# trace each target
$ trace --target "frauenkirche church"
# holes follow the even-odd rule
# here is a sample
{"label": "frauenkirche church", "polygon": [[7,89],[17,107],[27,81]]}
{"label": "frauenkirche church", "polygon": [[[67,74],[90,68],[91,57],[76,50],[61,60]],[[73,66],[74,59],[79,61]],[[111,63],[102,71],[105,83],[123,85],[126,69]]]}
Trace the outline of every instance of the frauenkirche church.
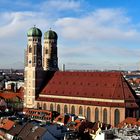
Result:
{"label": "frauenkirche church", "polygon": [[139,117],[139,107],[137,97],[132,89],[123,76],[120,72],[97,72],[59,71],[58,65],[57,48],[57,41],[58,37],[56,33],[50,29],[50,30],[44,33],[44,39],[43,54],[42,51],[42,42],[41,44],[42,37],[42,33],[40,29],[33,27],[28,30],[27,34],[28,40],[25,59],[25,82],[24,105],[25,108],[41,108],[45,110],[54,110],[60,112],[61,114],[66,113],[70,113],[78,115],[82,115],[86,117],[90,121],[99,121],[110,124],[116,126],[119,122],[123,121],[127,117]]}

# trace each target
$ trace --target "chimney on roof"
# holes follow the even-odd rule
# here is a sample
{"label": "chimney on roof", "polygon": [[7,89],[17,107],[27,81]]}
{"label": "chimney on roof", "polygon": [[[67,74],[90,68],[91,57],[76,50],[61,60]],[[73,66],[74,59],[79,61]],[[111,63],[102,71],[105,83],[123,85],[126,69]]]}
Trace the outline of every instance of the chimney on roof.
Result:
{"label": "chimney on roof", "polygon": [[62,71],[65,71],[65,64],[62,64]]}
{"label": "chimney on roof", "polygon": [[74,121],[74,116],[71,116],[72,120],[73,123]]}

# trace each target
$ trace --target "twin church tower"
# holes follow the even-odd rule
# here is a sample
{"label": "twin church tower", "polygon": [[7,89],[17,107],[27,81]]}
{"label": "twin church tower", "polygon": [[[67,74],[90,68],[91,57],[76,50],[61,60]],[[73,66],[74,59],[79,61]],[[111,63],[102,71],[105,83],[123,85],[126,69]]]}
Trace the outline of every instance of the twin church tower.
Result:
{"label": "twin church tower", "polygon": [[25,80],[24,78],[25,83],[24,100],[24,107],[31,108],[35,107],[35,99],[37,95],[39,92],[44,77],[43,73],[46,71],[56,71],[58,70],[58,66],[57,47],[57,39],[58,37],[56,33],[50,29],[50,30],[44,33],[44,41],[43,54],[42,51],[42,34],[41,30],[35,27],[33,27],[29,29],[27,33],[28,40],[27,47],[25,54]]}

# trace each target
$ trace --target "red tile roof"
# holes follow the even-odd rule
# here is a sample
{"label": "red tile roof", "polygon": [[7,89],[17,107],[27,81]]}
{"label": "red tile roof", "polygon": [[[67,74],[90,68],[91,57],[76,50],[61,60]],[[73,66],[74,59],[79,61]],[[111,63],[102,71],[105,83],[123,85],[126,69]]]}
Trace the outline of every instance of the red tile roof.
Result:
{"label": "red tile roof", "polygon": [[53,115],[51,111],[45,110],[29,109],[25,108],[24,108],[23,112],[24,112],[26,116],[31,117],[37,117],[37,119],[42,119],[43,118],[48,121],[48,120],[52,120]]}
{"label": "red tile roof", "polygon": [[0,97],[4,98],[5,99],[9,99],[17,97],[21,99],[23,99],[23,93],[19,93],[11,92],[2,92],[4,93],[0,93]]}
{"label": "red tile roof", "polygon": [[78,129],[79,133],[84,133],[85,131],[86,130],[90,132],[92,130],[94,130],[94,134],[99,128],[99,122],[94,122],[96,123],[90,122],[89,122],[86,120],[83,121],[79,124],[81,124]]}
{"label": "red tile roof", "polygon": [[2,128],[6,130],[10,130],[15,124],[16,123],[12,121],[7,119],[1,119],[0,122],[0,128]]}
{"label": "red tile roof", "polygon": [[[132,102],[132,107],[137,106],[135,103],[135,98],[132,92],[132,90],[126,81],[123,77],[123,75],[119,72],[62,72],[58,71],[54,73],[54,74],[47,83],[42,91],[41,90],[41,95],[50,95],[65,96],[80,97],[93,98],[108,99],[115,100],[113,99],[120,100],[124,100],[127,102]],[[45,98],[40,96],[37,100],[50,100],[50,98]],[[62,99],[53,99],[54,101],[58,100],[62,101]]]}
{"label": "red tile roof", "polygon": [[68,123],[72,122],[72,116],[71,116],[67,114],[63,115],[62,114],[58,116],[54,119],[54,122],[60,122],[64,124],[65,125]]}
{"label": "red tile roof", "polygon": [[140,126],[140,119],[128,117],[128,118],[125,119],[125,120],[118,124],[118,127],[121,128],[125,126],[126,125],[136,126],[134,125]]}
{"label": "red tile roof", "polygon": [[20,87],[18,90],[18,93],[24,93],[24,87]]}

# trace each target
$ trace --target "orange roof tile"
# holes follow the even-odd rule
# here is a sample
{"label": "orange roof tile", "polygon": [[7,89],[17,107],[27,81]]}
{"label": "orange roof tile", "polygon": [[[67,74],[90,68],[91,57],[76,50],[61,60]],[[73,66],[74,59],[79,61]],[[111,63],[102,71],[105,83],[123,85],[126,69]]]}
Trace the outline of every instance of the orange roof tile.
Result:
{"label": "orange roof tile", "polygon": [[18,93],[24,93],[24,87],[20,87],[18,91]]}
{"label": "orange roof tile", "polygon": [[121,128],[125,126],[126,125],[131,124],[132,126],[136,125],[140,126],[140,119],[135,118],[127,117],[125,120],[118,124],[118,128]]}
{"label": "orange roof tile", "polygon": [[7,119],[2,119],[4,120],[1,120],[0,124],[0,128],[7,129],[5,130],[10,130],[15,124],[16,123],[12,121]]}
{"label": "orange roof tile", "polygon": [[0,93],[0,97],[4,98],[5,99],[9,99],[17,97],[21,99],[23,99],[23,93],[19,93],[9,92],[3,92],[5,93]]}

